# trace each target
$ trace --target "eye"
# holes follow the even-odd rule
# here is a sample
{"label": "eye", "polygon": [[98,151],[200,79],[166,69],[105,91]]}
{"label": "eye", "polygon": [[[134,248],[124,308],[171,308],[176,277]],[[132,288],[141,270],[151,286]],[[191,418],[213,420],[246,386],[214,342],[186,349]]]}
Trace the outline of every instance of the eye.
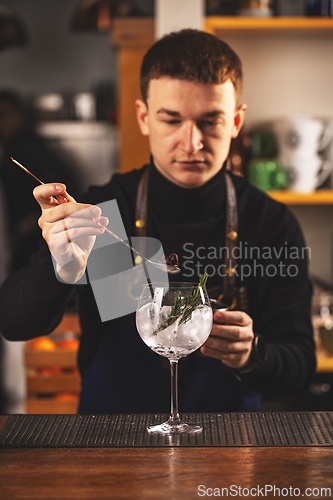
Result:
{"label": "eye", "polygon": [[217,122],[216,121],[208,120],[202,120],[199,125],[199,126],[203,127],[204,126],[213,127],[217,125]]}
{"label": "eye", "polygon": [[163,120],[164,122],[168,124],[173,125],[180,123],[180,120],[179,120],[173,119],[175,120]]}

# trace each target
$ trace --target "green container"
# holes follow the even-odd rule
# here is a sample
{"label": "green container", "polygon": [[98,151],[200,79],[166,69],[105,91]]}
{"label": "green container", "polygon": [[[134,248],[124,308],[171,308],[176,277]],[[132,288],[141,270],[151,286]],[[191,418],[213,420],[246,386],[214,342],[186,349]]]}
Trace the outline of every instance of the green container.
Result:
{"label": "green container", "polygon": [[248,166],[247,173],[247,177],[249,182],[260,190],[265,191],[277,190],[285,188],[287,183],[287,179],[286,174],[281,165],[278,161],[269,159],[252,159]]}

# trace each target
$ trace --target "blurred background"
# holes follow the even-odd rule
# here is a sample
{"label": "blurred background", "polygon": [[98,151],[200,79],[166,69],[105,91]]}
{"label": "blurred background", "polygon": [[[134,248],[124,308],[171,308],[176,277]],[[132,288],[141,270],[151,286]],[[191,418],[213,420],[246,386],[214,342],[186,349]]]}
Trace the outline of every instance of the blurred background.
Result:
{"label": "blurred background", "polygon": [[[162,32],[185,27],[196,27],[213,33],[231,45],[243,61],[244,89],[242,99],[248,106],[244,128],[239,138],[233,141],[228,162],[229,168],[289,207],[300,222],[310,253],[309,267],[315,288],[313,313],[319,357],[317,378],[309,391],[292,401],[266,401],[267,408],[333,409],[333,322],[333,101],[332,97],[333,9],[330,0],[177,0],[0,0],[0,280],[27,261],[38,245],[39,230],[36,224],[39,209],[31,194],[36,182],[11,163],[9,157],[13,156],[44,181],[61,181],[66,183],[70,193],[79,198],[89,185],[106,183],[115,171],[125,172],[140,167],[149,160],[149,149],[136,124],[134,100],[139,97],[139,69],[143,54]],[[2,412],[75,412],[80,377],[75,369],[78,329],[73,321],[65,332],[58,332],[54,342],[30,345],[2,343]],[[44,354],[47,349],[51,352],[47,366],[37,360],[35,350]],[[25,209],[15,206],[18,197]],[[73,355],[63,352],[73,349]]]}

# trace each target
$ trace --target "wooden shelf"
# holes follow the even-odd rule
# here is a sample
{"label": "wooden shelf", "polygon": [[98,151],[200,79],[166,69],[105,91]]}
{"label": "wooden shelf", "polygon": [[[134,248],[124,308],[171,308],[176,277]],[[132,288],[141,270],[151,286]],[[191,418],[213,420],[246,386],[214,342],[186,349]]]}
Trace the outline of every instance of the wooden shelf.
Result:
{"label": "wooden shelf", "polygon": [[316,368],[317,373],[319,372],[328,373],[332,373],[333,371],[333,356],[327,356],[317,355],[317,370]]}
{"label": "wooden shelf", "polygon": [[293,33],[299,35],[303,33],[310,34],[317,34],[333,36],[333,18],[315,17],[269,17],[265,18],[257,17],[251,17],[231,16],[227,17],[217,16],[205,17],[205,31],[219,36],[223,36],[227,34],[239,35],[250,34],[278,34]]}
{"label": "wooden shelf", "polygon": [[29,414],[76,414],[78,407],[78,401],[61,401],[49,398],[28,398],[26,402],[26,413]]}
{"label": "wooden shelf", "polygon": [[[204,23],[204,30],[215,35],[220,36],[227,34],[239,35],[250,34],[277,34],[294,33],[299,35],[303,33],[310,34],[317,34],[333,36],[333,18],[297,17],[269,17],[265,18],[257,17],[227,16],[206,16]],[[118,47],[133,48],[138,48],[142,47],[146,49],[154,43],[154,18],[121,17],[115,19],[113,28],[110,33],[110,43]]]}
{"label": "wooden shelf", "polygon": [[147,50],[149,46],[153,44],[155,40],[154,37],[154,17],[116,17],[113,23],[113,27],[110,33],[110,44],[120,48],[130,48],[134,49],[143,48]]}
{"label": "wooden shelf", "polygon": [[69,349],[60,348],[58,342],[66,339],[66,335],[73,334],[77,337],[81,334],[81,329],[78,315],[67,313],[51,335],[57,346],[55,350],[47,351],[34,349],[32,345],[28,342],[25,349],[26,383],[27,390],[26,409],[26,413],[32,413],[41,414],[45,413],[68,414],[76,413],[78,405],[79,396],[81,388],[81,379],[79,373],[74,370],[65,370],[69,368],[75,369],[77,365],[77,351]]}
{"label": "wooden shelf", "polygon": [[312,193],[302,193],[285,190],[286,191],[271,191],[267,193],[270,197],[282,203],[290,205],[333,205],[333,190],[319,190]]}
{"label": "wooden shelf", "polygon": [[71,392],[79,394],[81,389],[81,380],[79,375],[69,375],[63,374],[55,376],[42,376],[37,374],[35,375],[27,375],[27,391],[30,393],[46,394],[53,393],[64,393]]}
{"label": "wooden shelf", "polygon": [[75,367],[77,362],[77,352],[71,350],[59,349],[52,351],[40,351],[26,348],[25,355],[25,363],[27,367],[47,367],[51,366],[64,367]]}

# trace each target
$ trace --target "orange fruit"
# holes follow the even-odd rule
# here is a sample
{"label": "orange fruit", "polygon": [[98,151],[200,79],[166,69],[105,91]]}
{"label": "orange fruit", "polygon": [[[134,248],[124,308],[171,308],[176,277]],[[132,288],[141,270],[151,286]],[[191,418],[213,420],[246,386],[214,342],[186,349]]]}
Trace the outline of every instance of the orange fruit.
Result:
{"label": "orange fruit", "polygon": [[57,376],[61,374],[62,374],[62,369],[59,367],[43,367],[38,369],[38,374],[41,376]]}
{"label": "orange fruit", "polygon": [[51,339],[45,336],[41,336],[36,338],[29,342],[29,346],[31,349],[43,351],[52,351],[56,349],[57,347],[56,343]]}
{"label": "orange fruit", "polygon": [[80,343],[78,339],[72,338],[74,339],[65,339],[57,343],[57,347],[62,349],[73,350],[78,350],[79,346]]}
{"label": "orange fruit", "polygon": [[60,401],[66,401],[75,402],[79,400],[79,396],[77,394],[73,393],[60,393],[54,396],[54,398],[55,400]]}

